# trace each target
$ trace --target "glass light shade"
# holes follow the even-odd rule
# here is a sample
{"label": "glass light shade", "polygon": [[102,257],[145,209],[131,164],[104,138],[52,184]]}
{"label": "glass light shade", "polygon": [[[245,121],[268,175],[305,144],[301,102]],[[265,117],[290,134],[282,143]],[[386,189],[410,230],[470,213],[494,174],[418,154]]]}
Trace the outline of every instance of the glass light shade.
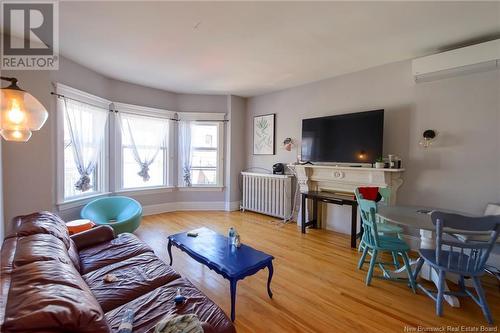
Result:
{"label": "glass light shade", "polygon": [[30,138],[32,134],[33,133],[29,130],[0,130],[0,133],[3,138],[8,141],[25,142],[27,142]]}
{"label": "glass light shade", "polygon": [[0,103],[0,130],[21,131],[37,131],[43,126],[48,117],[48,112],[44,107],[37,99],[27,92],[20,89],[2,88],[1,90]]}

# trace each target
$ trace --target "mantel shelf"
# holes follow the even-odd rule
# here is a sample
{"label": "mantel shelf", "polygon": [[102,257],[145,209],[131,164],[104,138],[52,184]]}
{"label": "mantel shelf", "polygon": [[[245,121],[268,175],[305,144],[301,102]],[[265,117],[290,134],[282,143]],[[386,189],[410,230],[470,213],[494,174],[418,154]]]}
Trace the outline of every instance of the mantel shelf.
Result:
{"label": "mantel shelf", "polygon": [[291,168],[298,167],[296,166],[307,168],[329,169],[344,170],[352,170],[364,172],[372,172],[376,171],[391,172],[402,172],[406,170],[403,168],[399,169],[389,168],[383,168],[361,167],[340,166],[336,165],[324,165],[302,164],[288,164],[287,166]]}

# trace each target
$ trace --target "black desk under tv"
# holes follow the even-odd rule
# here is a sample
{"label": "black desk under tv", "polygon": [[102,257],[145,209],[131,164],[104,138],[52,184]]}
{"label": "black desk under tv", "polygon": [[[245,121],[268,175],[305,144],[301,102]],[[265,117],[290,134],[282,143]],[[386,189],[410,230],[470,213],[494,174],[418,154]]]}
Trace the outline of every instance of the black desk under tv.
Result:
{"label": "black desk under tv", "polygon": [[[359,233],[357,233],[357,207],[358,205],[354,195],[317,191],[311,191],[302,193],[302,233],[306,233],[306,228],[311,226],[315,228],[318,227],[318,202],[322,202],[340,205],[351,205],[351,248],[356,248],[356,239],[362,236],[362,226]],[[313,203],[313,219],[306,222],[306,205],[306,199],[312,199]]]}

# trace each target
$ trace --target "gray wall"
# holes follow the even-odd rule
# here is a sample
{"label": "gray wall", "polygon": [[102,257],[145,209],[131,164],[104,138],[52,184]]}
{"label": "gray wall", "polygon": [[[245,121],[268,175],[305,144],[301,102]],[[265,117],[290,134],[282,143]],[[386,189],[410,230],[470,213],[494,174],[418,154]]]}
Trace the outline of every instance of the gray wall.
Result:
{"label": "gray wall", "polygon": [[[406,171],[404,175],[405,182],[400,189],[398,200],[401,204],[428,205],[477,213],[482,212],[487,202],[500,202],[500,104],[499,100],[500,70],[455,77],[427,83],[415,83],[411,73],[411,60],[382,66],[265,95],[249,98],[247,102],[247,123],[249,127],[246,134],[247,158],[247,167],[262,167],[268,169],[276,162],[294,162],[298,151],[288,152],[281,148],[281,143],[285,137],[291,137],[298,143],[300,153],[301,119],[383,108],[385,112],[384,137],[384,153],[402,156]],[[252,116],[276,112],[276,130],[277,152],[275,156],[252,156]],[[347,233],[349,210],[329,207],[327,227]],[[417,145],[422,132],[429,128],[437,130],[439,135],[436,145],[426,151]]]}
{"label": "gray wall", "polygon": [[[6,225],[14,216],[42,210],[56,211],[56,135],[55,98],[49,94],[54,90],[52,83],[59,82],[113,101],[166,109],[174,111],[215,112],[227,112],[227,102],[232,96],[199,95],[179,94],[141,86],[107,78],[61,56],[59,71],[2,71],[2,76],[13,76],[19,79],[21,87],[31,93],[47,108],[49,115],[47,122],[41,130],[34,133],[28,143],[3,142],[2,152],[3,168],[4,213]],[[171,202],[225,201],[225,191],[199,192],[174,192],[133,196],[144,205],[153,205]],[[66,219],[78,217],[80,207],[59,213]],[[244,131],[237,132],[243,141]]]}
{"label": "gray wall", "polygon": [[235,209],[241,198],[240,177],[240,173],[245,167],[246,155],[247,153],[244,133],[245,133],[247,127],[245,122],[246,118],[246,99],[235,96],[230,96],[227,101],[228,109],[228,119],[230,119],[226,127],[227,142],[226,147],[226,175],[225,180],[226,185],[229,185],[229,190],[225,192],[226,201],[234,205],[231,209]]}

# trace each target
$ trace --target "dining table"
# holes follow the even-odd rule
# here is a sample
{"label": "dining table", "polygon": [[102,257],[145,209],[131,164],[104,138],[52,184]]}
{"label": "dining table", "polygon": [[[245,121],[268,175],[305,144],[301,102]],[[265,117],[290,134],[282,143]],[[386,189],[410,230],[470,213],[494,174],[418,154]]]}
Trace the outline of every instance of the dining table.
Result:
{"label": "dining table", "polygon": [[[446,209],[441,209],[429,207],[409,206],[404,206],[396,205],[390,206],[380,205],[376,208],[378,217],[388,222],[409,228],[419,230],[420,236],[420,248],[425,249],[435,249],[435,226],[432,221],[431,213],[436,210],[449,213],[456,213],[469,216],[475,216],[470,214]],[[425,262],[420,272],[420,277],[426,280],[431,281],[437,286],[439,279],[437,271]],[[402,268],[388,272],[391,278],[407,278],[406,268]],[[444,298],[452,307],[460,307],[460,302],[456,296],[449,295],[445,295]],[[446,277],[453,281],[458,281],[458,276],[454,276],[450,274]],[[410,267],[414,270],[418,260],[411,260]],[[445,281],[445,291],[450,291],[447,284]]]}

